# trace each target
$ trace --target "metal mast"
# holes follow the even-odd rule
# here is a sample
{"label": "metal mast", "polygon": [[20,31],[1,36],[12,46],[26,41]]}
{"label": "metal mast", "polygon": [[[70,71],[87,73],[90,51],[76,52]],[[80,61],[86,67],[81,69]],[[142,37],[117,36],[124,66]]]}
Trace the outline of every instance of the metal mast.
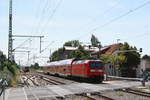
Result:
{"label": "metal mast", "polygon": [[13,53],[13,45],[12,32],[12,2],[14,1],[10,0],[9,1],[9,33],[8,38],[9,36],[8,45],[8,60],[13,61],[14,60]]}

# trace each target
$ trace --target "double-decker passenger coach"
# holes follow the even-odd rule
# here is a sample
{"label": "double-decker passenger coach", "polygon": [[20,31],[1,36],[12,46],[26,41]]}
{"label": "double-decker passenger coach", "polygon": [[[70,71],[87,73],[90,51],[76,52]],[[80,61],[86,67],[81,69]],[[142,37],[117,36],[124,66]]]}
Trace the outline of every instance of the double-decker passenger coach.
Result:
{"label": "double-decker passenger coach", "polygon": [[63,60],[52,62],[47,66],[43,66],[44,72],[55,75],[67,77],[71,77],[81,79],[92,81],[96,81],[101,82],[104,80],[104,68],[103,64],[101,60],[82,60],[66,59],[68,60]]}

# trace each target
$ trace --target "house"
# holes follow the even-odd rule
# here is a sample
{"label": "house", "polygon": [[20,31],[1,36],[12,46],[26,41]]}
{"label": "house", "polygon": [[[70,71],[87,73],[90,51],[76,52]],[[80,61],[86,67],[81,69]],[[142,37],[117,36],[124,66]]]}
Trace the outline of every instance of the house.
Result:
{"label": "house", "polygon": [[101,52],[101,54],[105,54],[108,53],[113,54],[117,49],[118,51],[118,47],[119,48],[123,45],[120,43],[115,43],[117,44],[113,44],[102,47]]}
{"label": "house", "polygon": [[[93,47],[89,45],[83,45],[83,47],[85,51],[89,52],[89,54],[93,57],[97,58],[97,54],[94,54],[96,53],[94,52],[99,53],[100,49],[97,47]],[[68,55],[70,52],[78,49],[78,47],[74,47],[64,46],[65,52],[64,50],[63,58],[66,58],[67,60]]]}
{"label": "house", "polygon": [[[122,45],[121,43],[115,43],[117,44],[113,44],[102,47],[101,52],[101,54],[111,54],[115,53],[115,51],[119,49]],[[113,65],[109,63],[110,64],[105,64],[105,72],[107,75],[114,76],[120,76],[120,72],[116,70],[118,69],[114,68],[116,67],[114,66]]]}
{"label": "house", "polygon": [[150,69],[150,60],[148,59],[141,59],[141,63],[140,64],[136,70],[137,74],[137,77],[141,77],[141,76],[143,72],[144,71]]}

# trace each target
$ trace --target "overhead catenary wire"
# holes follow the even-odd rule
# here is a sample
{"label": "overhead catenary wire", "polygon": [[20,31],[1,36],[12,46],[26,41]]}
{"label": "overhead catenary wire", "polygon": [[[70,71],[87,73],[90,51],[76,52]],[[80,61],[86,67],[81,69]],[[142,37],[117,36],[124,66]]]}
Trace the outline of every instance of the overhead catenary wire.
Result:
{"label": "overhead catenary wire", "polygon": [[46,11],[49,12],[50,12],[51,8],[51,6],[49,6],[51,3],[50,4],[51,0],[47,0],[47,2],[45,2],[45,3],[42,10],[41,11],[41,15],[40,13],[41,17],[40,15],[37,22],[37,25],[35,31],[35,32],[39,32],[40,27],[42,23],[44,20],[42,19],[45,19],[46,15]]}
{"label": "overhead catenary wire", "polygon": [[[40,6],[42,2],[42,0],[37,0],[39,1],[37,5],[37,8],[35,12],[35,17],[38,18],[39,16],[39,8],[42,6]],[[36,21],[33,21],[32,23],[33,27],[31,29],[31,34],[32,34],[34,30],[34,26],[36,23]],[[36,0],[36,2],[37,2],[37,1]]]}
{"label": "overhead catenary wire", "polygon": [[[43,0],[39,0],[37,7],[36,14],[35,12],[35,17],[39,18],[40,17],[38,13],[39,13],[39,8],[42,6],[40,6]],[[29,42],[27,41],[32,39],[30,38],[29,38],[23,42],[13,50],[17,49],[23,45],[27,42]],[[30,28],[32,29],[30,34],[33,34],[34,30],[33,32],[34,28],[35,27]],[[34,20],[32,24],[34,26],[36,22]],[[42,13],[41,15],[43,15]],[[44,0],[44,1],[45,1],[46,0]],[[48,1],[49,0],[47,0],[47,1]],[[36,0],[36,2],[37,2],[37,1]],[[46,4],[47,4],[47,3],[46,2]]]}
{"label": "overhead catenary wire", "polygon": [[[48,5],[50,1],[51,0],[47,0],[48,1],[47,2],[42,2],[43,0],[40,0],[37,7],[37,11],[35,17],[36,17],[40,20],[37,21],[40,21],[36,23],[38,23],[37,28],[35,31],[39,29],[41,27],[38,25],[41,25],[44,18],[43,18],[46,12],[50,12],[48,11],[52,9],[51,8],[53,7],[49,6]],[[60,5],[62,1],[63,0],[59,0],[58,4],[56,6],[52,12],[53,13],[48,16],[49,19],[48,20],[50,21],[52,17],[53,17]],[[29,42],[27,41],[32,39],[30,38],[29,38],[22,43],[17,46],[14,50],[17,49],[22,46],[27,42]],[[33,31],[34,27],[33,27],[31,31],[31,34],[33,34],[34,30]],[[37,14],[39,13],[39,9],[41,9],[42,13],[41,11],[41,14]],[[37,24],[35,23],[37,22],[33,21],[33,25]],[[44,49],[43,50],[43,51],[47,49],[49,45]],[[44,6],[41,6],[41,2],[42,3]],[[40,8],[43,7],[42,9]],[[44,0],[45,1],[46,1],[46,0]],[[39,16],[40,15],[42,16]],[[47,21],[46,22],[47,24]]]}
{"label": "overhead catenary wire", "polygon": [[27,41],[31,41],[31,39],[29,38],[23,42],[15,48],[12,50],[15,50],[23,46]]}
{"label": "overhead catenary wire", "polygon": [[[47,11],[52,7],[48,7],[50,0],[39,0],[38,4],[37,5],[37,10],[35,12],[35,16],[37,19],[37,21],[33,21],[33,27],[34,25],[35,26],[37,22],[37,27],[36,25],[35,29],[36,27],[35,31],[34,30],[34,27],[32,29],[30,34],[35,34],[32,32],[39,32],[37,31],[36,31],[40,26],[40,25],[42,21],[42,19],[45,19],[43,18],[46,12],[47,9]],[[32,39],[30,38],[29,38],[26,40],[25,41],[15,48],[16,49],[17,49],[21,46],[25,44],[27,42],[29,42],[27,41]],[[37,2],[37,1],[36,0],[36,2]],[[42,5],[42,6],[41,7],[41,5]],[[36,34],[37,34],[38,33],[36,33]]]}
{"label": "overhead catenary wire", "polygon": [[44,23],[42,28],[41,29],[41,33],[46,29],[49,23],[50,22],[57,11],[59,7],[63,1],[64,0],[59,0],[59,1],[56,6],[53,10],[51,14],[49,14],[47,21]]}
{"label": "overhead catenary wire", "polygon": [[41,49],[41,53],[48,49],[48,47],[54,43],[56,41],[52,41],[51,43],[46,46],[47,47],[42,50]]}

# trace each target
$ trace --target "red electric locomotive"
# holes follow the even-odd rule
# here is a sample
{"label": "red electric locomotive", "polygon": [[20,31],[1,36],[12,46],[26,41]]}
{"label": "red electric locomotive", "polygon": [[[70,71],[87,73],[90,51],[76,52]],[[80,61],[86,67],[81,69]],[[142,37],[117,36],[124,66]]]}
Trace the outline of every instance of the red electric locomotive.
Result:
{"label": "red electric locomotive", "polygon": [[93,81],[97,81],[102,82],[104,79],[104,67],[102,63],[102,61],[98,60],[80,60],[66,59],[68,60],[64,60],[52,62],[47,66],[44,67],[44,72],[55,75],[63,76],[68,77],[75,77],[79,78],[86,79]]}

